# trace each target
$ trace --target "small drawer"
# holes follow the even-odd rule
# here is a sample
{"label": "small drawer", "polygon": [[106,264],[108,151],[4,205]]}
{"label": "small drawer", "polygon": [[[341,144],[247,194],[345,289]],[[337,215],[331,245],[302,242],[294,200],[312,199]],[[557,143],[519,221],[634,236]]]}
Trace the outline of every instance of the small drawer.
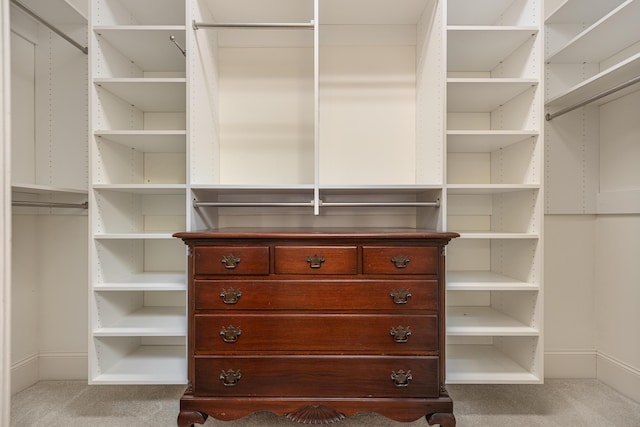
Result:
{"label": "small drawer", "polygon": [[417,274],[430,275],[438,273],[438,247],[415,247],[367,246],[363,246],[363,274]]}
{"label": "small drawer", "polygon": [[267,397],[299,397],[303,396],[357,398],[412,398],[438,397],[440,391],[438,369],[438,357],[396,357],[382,356],[378,357],[318,356],[196,356],[194,361],[195,377],[193,386],[195,396],[239,397],[244,396]]}
{"label": "small drawer", "polygon": [[357,270],[357,248],[354,246],[275,246],[275,273],[280,274],[356,274]]}
{"label": "small drawer", "polygon": [[265,275],[269,274],[269,250],[268,246],[250,247],[222,246],[194,247],[194,270],[196,275]]}
{"label": "small drawer", "polygon": [[306,353],[311,351],[329,354],[342,353],[414,355],[430,353],[435,356],[438,352],[438,323],[436,315],[319,315],[297,314],[262,314],[204,314],[195,316],[195,351],[201,354],[207,353],[264,351],[269,352],[281,351]]}
{"label": "small drawer", "polygon": [[194,306],[196,310],[261,310],[265,309],[282,310],[384,310],[390,312],[396,312],[402,310],[435,310],[439,309],[438,296],[438,282],[434,280],[394,280],[388,281],[376,280],[356,281],[342,280],[286,281],[264,280],[218,280],[196,280],[194,288]]}

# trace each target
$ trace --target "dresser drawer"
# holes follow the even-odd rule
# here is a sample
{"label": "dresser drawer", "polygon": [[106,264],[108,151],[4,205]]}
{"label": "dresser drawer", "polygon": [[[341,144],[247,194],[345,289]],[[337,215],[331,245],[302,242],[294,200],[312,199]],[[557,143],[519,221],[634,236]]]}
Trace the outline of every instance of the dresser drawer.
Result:
{"label": "dresser drawer", "polygon": [[238,397],[243,396],[268,397],[297,397],[304,396],[317,397],[378,398],[389,397],[439,397],[438,357],[405,357],[327,356],[321,357],[299,356],[236,356],[232,357],[196,356],[194,362],[195,371],[194,396]]}
{"label": "dresser drawer", "polygon": [[243,352],[254,351],[277,352],[316,352],[331,353],[358,352],[362,354],[438,354],[438,324],[436,315],[318,315],[296,314],[273,314],[257,313],[239,315],[219,314],[195,315],[195,349],[196,353],[213,352]]}
{"label": "dresser drawer", "polygon": [[389,281],[373,280],[351,281],[275,281],[269,280],[259,281],[247,280],[242,282],[227,280],[196,280],[194,290],[195,310],[219,309],[234,310],[240,309],[249,310],[269,309],[278,310],[333,310],[383,310],[387,311],[408,310],[438,310],[438,284],[436,280],[399,280]]}
{"label": "dresser drawer", "polygon": [[265,275],[269,274],[269,246],[248,247],[228,246],[194,247],[194,267],[196,275]]}
{"label": "dresser drawer", "polygon": [[275,246],[275,273],[280,274],[357,274],[357,248],[354,246]]}
{"label": "dresser drawer", "polygon": [[363,246],[363,274],[421,274],[434,275],[438,273],[439,258],[437,247],[425,247]]}

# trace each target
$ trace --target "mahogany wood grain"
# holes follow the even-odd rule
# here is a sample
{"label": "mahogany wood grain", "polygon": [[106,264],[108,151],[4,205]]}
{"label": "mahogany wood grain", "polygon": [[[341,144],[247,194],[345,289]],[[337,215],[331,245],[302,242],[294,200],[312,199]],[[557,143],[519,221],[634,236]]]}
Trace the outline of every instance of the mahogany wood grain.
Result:
{"label": "mahogany wood grain", "polygon": [[362,412],[376,412],[396,421],[413,421],[425,416],[429,424],[440,423],[446,427],[454,427],[453,403],[445,389],[444,246],[458,234],[418,230],[343,229],[337,230],[304,229],[276,230],[234,229],[175,234],[189,246],[188,326],[188,386],[180,402],[179,427],[204,422],[208,415],[221,420],[234,420],[258,411],[269,411],[304,424],[332,423]]}

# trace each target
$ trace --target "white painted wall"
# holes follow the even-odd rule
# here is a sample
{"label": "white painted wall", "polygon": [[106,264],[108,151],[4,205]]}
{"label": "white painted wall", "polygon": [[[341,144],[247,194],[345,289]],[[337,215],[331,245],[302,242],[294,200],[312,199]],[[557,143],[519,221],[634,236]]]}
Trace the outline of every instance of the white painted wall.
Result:
{"label": "white painted wall", "polygon": [[640,215],[608,215],[598,217],[596,224],[596,257],[597,261],[595,294],[596,342],[598,353],[597,377],[606,383],[615,384],[616,388],[636,400],[640,401],[640,310]]}
{"label": "white painted wall", "polygon": [[545,222],[545,367],[545,378],[592,378],[596,376],[596,343],[595,330],[596,326],[595,305],[596,245],[596,229],[597,217],[593,215],[545,215]]}

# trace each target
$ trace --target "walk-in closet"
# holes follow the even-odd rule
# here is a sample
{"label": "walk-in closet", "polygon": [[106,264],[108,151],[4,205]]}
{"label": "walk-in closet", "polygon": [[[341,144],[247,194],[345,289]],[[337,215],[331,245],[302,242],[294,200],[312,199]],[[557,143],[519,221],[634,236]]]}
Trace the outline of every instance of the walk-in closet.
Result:
{"label": "walk-in closet", "polygon": [[335,227],[419,228],[460,233],[446,248],[446,377],[449,384],[542,384],[546,378],[595,378],[640,402],[640,342],[632,332],[640,320],[640,167],[640,0],[122,0],[2,0],[9,28],[3,28],[5,83],[11,88],[2,121],[12,125],[3,142],[11,154],[2,167],[10,167],[10,244],[5,245],[3,259],[10,260],[11,274],[3,286],[10,290],[10,349],[5,349],[13,394],[41,380],[82,380],[91,385],[187,385],[188,345],[187,248],[173,233],[234,227]]}

